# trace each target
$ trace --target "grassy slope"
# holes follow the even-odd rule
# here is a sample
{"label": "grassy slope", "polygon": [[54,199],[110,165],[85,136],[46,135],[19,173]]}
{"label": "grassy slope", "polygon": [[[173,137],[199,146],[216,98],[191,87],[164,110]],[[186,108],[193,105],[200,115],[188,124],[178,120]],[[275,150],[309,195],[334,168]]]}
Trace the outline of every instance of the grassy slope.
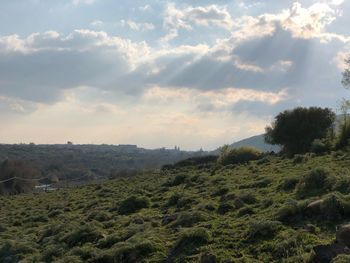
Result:
{"label": "grassy slope", "polygon": [[[282,190],[281,185],[289,178],[301,179],[309,170],[318,167],[329,169],[336,180],[329,189],[325,189],[321,195],[343,182],[340,187],[345,195],[350,177],[349,169],[350,155],[338,153],[328,155],[308,158],[297,165],[290,159],[283,159],[276,157],[263,161],[253,162],[247,165],[219,167],[214,165],[205,167],[186,167],[158,173],[144,175],[129,179],[122,179],[109,182],[102,185],[94,185],[49,193],[15,196],[17,197],[0,197],[0,262],[19,262],[22,258],[26,262],[142,262],[161,262],[168,257],[168,262],[200,262],[201,255],[206,254],[216,255],[218,261],[235,260],[231,262],[306,262],[314,245],[331,242],[335,235],[335,226],[346,221],[346,216],[332,220],[318,217],[294,216],[287,222],[281,223],[276,221],[278,212],[285,203],[293,199],[302,202],[296,195],[295,190]],[[132,195],[140,196],[150,200],[150,206],[128,215],[120,215],[121,202]],[[178,219],[173,222],[171,216],[163,220],[167,215],[178,215]],[[314,197],[308,197],[307,202],[318,199]],[[226,207],[227,213],[223,213]]]}

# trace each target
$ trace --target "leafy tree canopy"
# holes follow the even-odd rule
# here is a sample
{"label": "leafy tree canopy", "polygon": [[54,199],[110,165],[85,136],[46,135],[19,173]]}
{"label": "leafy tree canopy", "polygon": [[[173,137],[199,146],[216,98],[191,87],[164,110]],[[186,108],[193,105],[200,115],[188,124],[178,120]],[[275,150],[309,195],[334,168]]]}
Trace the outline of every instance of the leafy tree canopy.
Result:
{"label": "leafy tree canopy", "polygon": [[331,110],[327,108],[312,107],[308,108],[299,107],[292,110],[287,110],[278,114],[275,118],[275,120],[270,126],[266,127],[265,139],[266,143],[282,145],[283,147],[283,151],[289,154],[302,153],[306,152],[309,150],[312,143],[315,139],[320,139],[325,137],[335,121],[335,113]]}

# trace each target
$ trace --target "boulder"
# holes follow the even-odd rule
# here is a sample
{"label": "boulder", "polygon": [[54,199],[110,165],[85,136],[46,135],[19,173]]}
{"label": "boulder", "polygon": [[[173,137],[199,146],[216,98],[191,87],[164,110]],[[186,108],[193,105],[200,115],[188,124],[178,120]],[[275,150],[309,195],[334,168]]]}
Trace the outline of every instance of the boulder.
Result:
{"label": "boulder", "polygon": [[338,230],[336,234],[336,238],[337,242],[344,245],[348,247],[350,247],[350,224],[346,224],[346,225],[341,226]]}
{"label": "boulder", "polygon": [[314,252],[315,252],[314,263],[329,263],[340,254],[344,254],[348,252],[348,248],[343,245],[338,243],[333,243],[329,245],[320,245],[313,248]]}

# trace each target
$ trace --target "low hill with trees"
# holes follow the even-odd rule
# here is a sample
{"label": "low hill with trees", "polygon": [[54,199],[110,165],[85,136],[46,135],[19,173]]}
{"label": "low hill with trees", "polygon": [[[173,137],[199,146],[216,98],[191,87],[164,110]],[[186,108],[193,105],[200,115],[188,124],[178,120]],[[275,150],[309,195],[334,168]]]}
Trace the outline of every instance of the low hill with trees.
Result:
{"label": "low hill with trees", "polygon": [[[212,158],[190,160],[179,165],[167,166],[161,170],[142,174],[126,179],[118,179],[99,184],[84,186],[73,189],[63,189],[49,193],[32,194],[9,197],[0,197],[0,262],[189,262],[331,262],[336,263],[347,262],[346,247],[350,239],[346,225],[350,219],[350,152],[345,149],[323,154],[309,153],[288,158],[282,156],[253,154],[247,160],[247,150],[242,149],[229,156],[226,163]],[[328,261],[316,261],[328,257]]]}

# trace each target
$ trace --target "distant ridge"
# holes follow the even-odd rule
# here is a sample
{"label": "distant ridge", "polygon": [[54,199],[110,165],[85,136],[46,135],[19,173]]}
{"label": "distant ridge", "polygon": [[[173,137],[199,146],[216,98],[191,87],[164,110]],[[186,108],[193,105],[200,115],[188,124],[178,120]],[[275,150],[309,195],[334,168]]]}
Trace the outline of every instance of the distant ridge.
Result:
{"label": "distant ridge", "polygon": [[236,142],[230,145],[230,147],[235,148],[243,147],[244,146],[253,147],[261,151],[266,152],[272,152],[270,151],[278,152],[280,151],[280,147],[275,145],[272,145],[265,143],[263,134],[259,135],[258,135],[247,138]]}

